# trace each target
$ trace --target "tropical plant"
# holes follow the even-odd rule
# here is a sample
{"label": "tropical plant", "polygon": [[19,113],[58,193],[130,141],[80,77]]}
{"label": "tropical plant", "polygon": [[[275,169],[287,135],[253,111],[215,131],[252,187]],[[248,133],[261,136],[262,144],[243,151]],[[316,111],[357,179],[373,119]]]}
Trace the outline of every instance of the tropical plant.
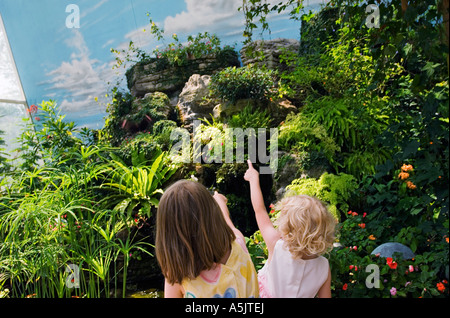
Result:
{"label": "tropical plant", "polygon": [[256,130],[259,128],[270,128],[270,124],[272,120],[271,116],[265,108],[264,110],[256,109],[248,104],[247,106],[243,108],[241,112],[233,115],[227,120],[227,124],[232,128],[240,128],[242,129],[253,128]]}
{"label": "tropical plant", "polygon": [[167,165],[166,157],[166,153],[157,152],[154,157],[149,166],[144,165],[128,167],[117,157],[104,166],[101,173],[106,181],[102,183],[99,189],[107,189],[110,193],[101,202],[107,202],[112,206],[114,210],[125,214],[130,219],[135,215],[151,217],[151,207],[157,207],[159,202],[158,196],[163,193],[162,187],[165,181],[167,181],[175,171],[170,165]]}

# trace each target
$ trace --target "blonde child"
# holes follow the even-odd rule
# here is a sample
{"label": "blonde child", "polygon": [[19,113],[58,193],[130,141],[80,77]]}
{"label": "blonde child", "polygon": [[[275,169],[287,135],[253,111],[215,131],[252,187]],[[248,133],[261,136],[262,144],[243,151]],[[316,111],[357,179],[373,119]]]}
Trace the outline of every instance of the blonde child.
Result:
{"label": "blonde child", "polygon": [[158,208],[156,226],[156,255],[165,279],[164,293],[166,298],[196,297],[210,298],[222,297],[226,298],[251,297],[259,297],[259,291],[256,272],[246,247],[242,233],[234,227],[229,215],[226,197],[216,192],[213,197],[203,185],[193,181],[181,180],[169,187],[162,196]]}
{"label": "blonde child", "polygon": [[268,259],[263,268],[259,271],[258,276],[261,297],[294,298],[310,298],[314,297],[327,298],[331,297],[331,275],[328,260],[320,255],[331,249],[334,239],[335,219],[328,211],[322,202],[314,198],[304,195],[288,197],[281,200],[276,206],[281,212],[276,222],[277,230],[273,225],[265,208],[259,182],[259,173],[253,168],[252,163],[248,160],[248,169],[245,174],[244,179],[250,183],[252,205],[254,209],[257,223],[268,249]]}

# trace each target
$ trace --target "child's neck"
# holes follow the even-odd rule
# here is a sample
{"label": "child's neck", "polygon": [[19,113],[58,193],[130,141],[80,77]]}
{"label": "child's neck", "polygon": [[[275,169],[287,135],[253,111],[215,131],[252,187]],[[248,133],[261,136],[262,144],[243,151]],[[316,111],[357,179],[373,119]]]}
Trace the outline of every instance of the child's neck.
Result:
{"label": "child's neck", "polygon": [[318,257],[317,255],[302,255],[301,259],[306,260],[314,259]]}

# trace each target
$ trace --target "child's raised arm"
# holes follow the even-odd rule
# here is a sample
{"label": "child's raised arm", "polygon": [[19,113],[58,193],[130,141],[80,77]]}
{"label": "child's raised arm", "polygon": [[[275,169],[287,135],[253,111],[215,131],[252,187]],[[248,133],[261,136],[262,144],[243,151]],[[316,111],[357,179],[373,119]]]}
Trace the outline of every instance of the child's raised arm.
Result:
{"label": "child's raised arm", "polygon": [[267,247],[269,252],[269,256],[272,255],[276,242],[280,239],[280,234],[274,227],[270,219],[264,204],[263,196],[261,190],[259,180],[259,173],[254,169],[252,164],[250,160],[247,160],[249,167],[244,176],[244,179],[250,183],[251,199],[252,205],[255,212],[257,223]]}
{"label": "child's raised arm", "polygon": [[226,222],[235,234],[237,238],[240,238],[244,243],[245,241],[243,234],[234,226],[234,225],[230,217],[230,214],[227,205],[227,198],[223,195],[215,191],[213,198],[215,199],[219,206],[224,216]]}

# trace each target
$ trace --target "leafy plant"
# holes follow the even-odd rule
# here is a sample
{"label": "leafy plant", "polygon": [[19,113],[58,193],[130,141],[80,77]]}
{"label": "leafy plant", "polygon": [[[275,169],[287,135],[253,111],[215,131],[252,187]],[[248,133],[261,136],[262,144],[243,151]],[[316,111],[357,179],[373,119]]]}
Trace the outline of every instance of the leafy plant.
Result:
{"label": "leafy plant", "polygon": [[[332,292],[337,297],[395,297],[448,297],[448,281],[442,278],[442,269],[448,262],[448,244],[444,239],[449,236],[441,237],[432,244],[432,251],[421,252],[412,259],[403,260],[401,256],[394,254],[390,259],[371,254],[374,249],[384,239],[377,236],[376,231],[378,225],[373,223],[372,212],[359,213],[351,210],[347,212],[347,217],[339,226],[339,246],[332,251],[329,256],[332,276],[337,278],[332,282]],[[416,250],[412,243],[413,236],[421,232],[416,232],[411,228],[404,228],[398,235],[391,237],[390,241],[399,242],[410,246]],[[368,266],[375,267],[379,272],[378,285],[371,287],[367,285],[367,281],[374,283],[368,276],[371,271],[367,270]],[[445,226],[448,230],[448,219]]]}
{"label": "leafy plant", "polygon": [[333,215],[339,220],[340,218],[347,210],[349,206],[349,200],[357,188],[357,183],[354,177],[350,175],[344,174],[335,175],[327,173],[323,173],[321,177],[317,179],[311,178],[299,179],[295,179],[291,184],[286,187],[288,191],[286,195],[290,196],[295,195],[303,194],[316,197],[329,204],[328,208]]}
{"label": "leafy plant", "polygon": [[176,171],[166,164],[164,160],[166,153],[157,153],[151,163],[151,166],[136,166],[128,167],[117,159],[112,161],[104,167],[102,174],[105,174],[105,179],[111,181],[103,182],[99,189],[107,189],[113,193],[106,196],[102,201],[110,203],[114,210],[124,213],[131,219],[135,215],[151,217],[151,206],[157,207],[159,202],[158,195],[163,193],[161,186]]}
{"label": "leafy plant", "polygon": [[252,65],[248,65],[247,67],[235,68],[237,67],[229,67],[215,74],[211,78],[211,82],[209,88],[212,95],[220,99],[233,103],[240,99],[270,100],[269,99],[275,86],[274,78],[275,74],[273,70],[266,71]]}
{"label": "leafy plant", "polygon": [[242,111],[237,114],[231,116],[227,121],[228,125],[232,128],[242,128],[240,129],[254,128],[255,130],[259,128],[269,128],[271,123],[272,119],[270,115],[267,110],[263,110],[255,109],[252,106],[248,105]]}

